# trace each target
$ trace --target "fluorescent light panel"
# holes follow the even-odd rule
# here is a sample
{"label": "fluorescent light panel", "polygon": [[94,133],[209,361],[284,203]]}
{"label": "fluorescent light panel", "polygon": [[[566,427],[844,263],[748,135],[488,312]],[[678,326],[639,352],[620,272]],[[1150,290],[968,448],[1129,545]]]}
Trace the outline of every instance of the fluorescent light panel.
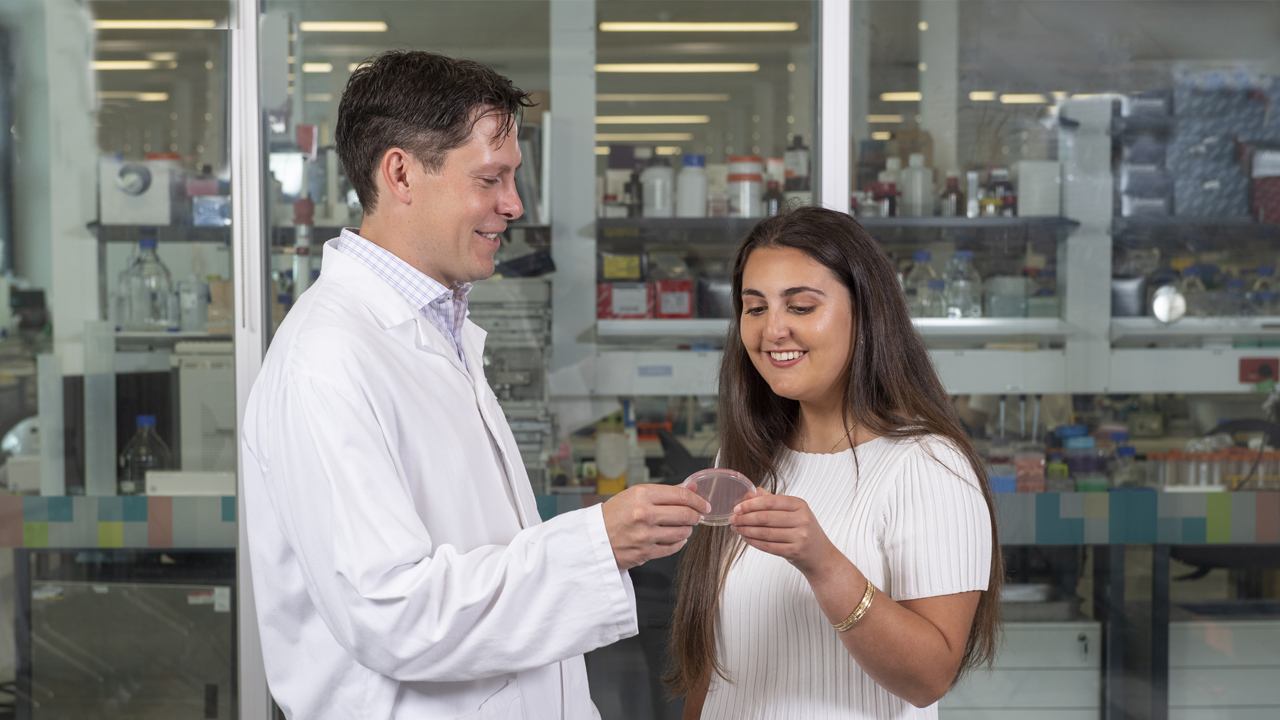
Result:
{"label": "fluorescent light panel", "polygon": [[1003,104],[1047,104],[1049,101],[1044,94],[1002,94],[999,101]]}
{"label": "fluorescent light panel", "polygon": [[309,93],[305,95],[305,101],[310,102],[332,102],[334,96],[330,93]]}
{"label": "fluorescent light panel", "polygon": [[799,24],[795,22],[601,22],[599,28],[601,32],[790,32],[798,30]]}
{"label": "fluorescent light panel", "polygon": [[594,138],[598,142],[688,142],[694,140],[693,133],[597,133]]}
{"label": "fluorescent light panel", "polygon": [[683,151],[681,147],[677,146],[658,146],[654,148],[655,155],[664,156],[680,155]]}
{"label": "fluorescent light panel", "polygon": [[997,101],[997,93],[993,91],[971,91],[969,94],[970,101],[979,102]]}
{"label": "fluorescent light panel", "polygon": [[892,139],[892,133],[888,131],[877,131],[872,133],[872,139],[877,140],[886,141]]}
{"label": "fluorescent light panel", "polygon": [[595,117],[596,124],[600,125],[617,124],[705,124],[710,122],[710,116],[706,115],[604,115]]}
{"label": "fluorescent light panel", "polygon": [[145,55],[149,60],[158,61],[177,61],[178,52],[150,52]]}
{"label": "fluorescent light panel", "polygon": [[696,101],[711,102],[726,102],[731,100],[731,96],[727,94],[707,93],[627,93],[611,94],[605,93],[596,95],[597,102],[692,102]]}
{"label": "fluorescent light panel", "polygon": [[333,66],[331,63],[323,62],[302,63],[302,72],[307,73],[329,73],[333,71]]}
{"label": "fluorescent light panel", "polygon": [[600,155],[609,155],[610,151],[610,147],[606,145],[602,146],[595,146],[595,154],[599,156]]}
{"label": "fluorescent light panel", "polygon": [[348,71],[353,72],[361,67],[371,64],[366,62],[356,63],[353,62],[348,64]]}
{"label": "fluorescent light panel", "polygon": [[360,22],[340,21],[326,21],[322,22],[310,21],[299,23],[299,29],[304,32],[385,32],[389,29],[387,23],[379,21]]}
{"label": "fluorescent light panel", "polygon": [[886,102],[918,102],[922,100],[922,92],[888,92],[880,94],[880,100]]}
{"label": "fluorescent light panel", "polygon": [[757,72],[760,67],[758,63],[609,63],[595,65],[596,72],[605,73],[730,73]]}
{"label": "fluorescent light panel", "polygon": [[167,101],[169,97],[168,93],[164,92],[113,91],[100,91],[96,94],[99,99],[110,100],[133,100],[145,102],[158,102]]}
{"label": "fluorescent light panel", "polygon": [[164,68],[171,69],[176,66],[176,62],[165,62],[150,60],[94,60],[92,64],[92,69],[97,71],[118,70],[152,70]]}
{"label": "fluorescent light panel", "polygon": [[96,30],[165,30],[216,29],[219,23],[215,20],[193,19],[189,20],[171,19],[163,20],[94,20],[93,25]]}
{"label": "fluorescent light panel", "polygon": [[867,123],[902,123],[904,119],[903,115],[897,114],[873,114],[867,116]]}

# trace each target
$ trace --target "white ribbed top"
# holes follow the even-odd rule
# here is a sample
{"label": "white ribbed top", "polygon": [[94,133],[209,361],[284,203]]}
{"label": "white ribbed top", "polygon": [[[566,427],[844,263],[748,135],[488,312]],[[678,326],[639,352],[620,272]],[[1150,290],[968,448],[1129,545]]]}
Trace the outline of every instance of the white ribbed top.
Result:
{"label": "white ribbed top", "polygon": [[[969,463],[942,438],[928,437],[900,440],[881,438],[862,444],[854,451],[831,454],[808,454],[785,450],[780,463],[780,492],[805,499],[830,539],[882,592],[898,601],[987,589],[992,551],[989,512]],[[730,571],[717,613],[717,652],[732,682],[713,676],[701,717],[712,720],[774,719],[877,719],[938,718],[936,705],[920,710],[880,687],[856,664],[825,617],[804,577],[784,559],[748,547]]]}

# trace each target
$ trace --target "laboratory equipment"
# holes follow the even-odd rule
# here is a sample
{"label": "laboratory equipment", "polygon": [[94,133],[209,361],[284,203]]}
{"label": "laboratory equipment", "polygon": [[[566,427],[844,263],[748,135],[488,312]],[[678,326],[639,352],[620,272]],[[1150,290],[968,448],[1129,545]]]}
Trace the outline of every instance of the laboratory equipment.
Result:
{"label": "laboratory equipment", "polygon": [[963,217],[966,213],[966,196],[959,188],[959,178],[956,172],[952,171],[947,174],[945,188],[940,198],[940,215],[944,217]]}
{"label": "laboratory equipment", "polygon": [[155,430],[156,419],[154,415],[138,415],[137,420],[137,431],[119,457],[118,492],[121,495],[145,494],[146,471],[169,469],[171,462],[170,450]]}
{"label": "laboratory equipment", "polygon": [[973,250],[958,250],[948,264],[944,278],[946,282],[945,293],[945,316],[952,319],[969,318],[977,318],[982,316],[982,280],[973,264]]}
{"label": "laboratory equipment", "polygon": [[1203,269],[1193,264],[1182,271],[1183,277],[1180,287],[1181,294],[1184,299],[1186,314],[1195,317],[1209,316],[1209,297],[1201,275]]}
{"label": "laboratory equipment", "polygon": [[745,476],[733,470],[716,468],[697,472],[687,478],[680,486],[691,490],[711,504],[711,510],[702,516],[700,524],[715,526],[728,525],[735,507],[744,500],[746,495],[754,489],[754,484]]}
{"label": "laboratory equipment", "polygon": [[674,172],[666,158],[654,155],[650,160],[640,176],[642,186],[643,202],[642,216],[646,218],[670,218],[675,216],[674,200],[675,182]]}
{"label": "laboratory equipment", "polygon": [[700,154],[685,154],[683,158],[682,168],[677,178],[676,216],[683,218],[701,218],[707,216],[708,182],[705,156]]}
{"label": "laboratory equipment", "polygon": [[924,251],[913,252],[913,265],[906,277],[904,287],[908,309],[911,316],[916,318],[933,317],[929,314],[933,309],[933,293],[940,292],[930,287],[930,282],[940,279],[931,266],[931,253]]}
{"label": "laboratory equipment", "polygon": [[986,313],[988,317],[1004,318],[1027,317],[1027,279],[1019,276],[997,276],[987,279],[986,284]]}
{"label": "laboratory equipment", "polygon": [[901,215],[905,217],[925,217],[932,216],[934,198],[932,172],[924,163],[924,155],[920,153],[912,153],[908,160],[908,167],[900,172],[902,192]]}
{"label": "laboratory equipment", "polygon": [[1175,285],[1166,285],[1157,289],[1153,295],[1151,308],[1153,316],[1162,323],[1172,323],[1182,318],[1187,312],[1187,300]]}
{"label": "laboratory equipment", "polygon": [[778,214],[785,207],[786,201],[785,197],[780,190],[778,181],[770,179],[767,183],[767,188],[762,200],[762,211],[765,217],[770,217]]}
{"label": "laboratory equipment", "polygon": [[807,192],[811,191],[810,176],[810,150],[804,143],[802,135],[797,134],[792,137],[792,144],[784,152],[785,191],[790,192]]}
{"label": "laboratory equipment", "polygon": [[748,156],[732,156],[728,158],[729,217],[760,217],[762,213],[761,199],[763,192],[763,161],[759,156],[752,155]]}
{"label": "laboratory equipment", "polygon": [[177,331],[180,319],[175,312],[177,306],[169,270],[157,256],[157,239],[153,236],[146,236],[139,241],[139,253],[121,277],[123,285],[117,290],[125,296],[121,312],[121,329],[129,331],[154,332]]}

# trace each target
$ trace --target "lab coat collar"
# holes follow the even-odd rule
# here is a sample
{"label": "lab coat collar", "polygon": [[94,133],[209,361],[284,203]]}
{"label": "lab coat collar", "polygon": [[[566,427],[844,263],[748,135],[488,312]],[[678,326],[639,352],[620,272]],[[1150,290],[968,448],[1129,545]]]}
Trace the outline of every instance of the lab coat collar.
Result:
{"label": "lab coat collar", "polygon": [[[326,241],[322,264],[322,276],[350,289],[375,316],[385,330],[390,330],[406,323],[414,322],[416,331],[415,344],[419,348],[445,357],[458,370],[475,378],[474,373],[468,373],[467,367],[459,357],[452,343],[394,288],[381,277],[358,260],[343,254],[338,247],[338,239]],[[480,345],[482,349],[484,336],[480,335]]]}

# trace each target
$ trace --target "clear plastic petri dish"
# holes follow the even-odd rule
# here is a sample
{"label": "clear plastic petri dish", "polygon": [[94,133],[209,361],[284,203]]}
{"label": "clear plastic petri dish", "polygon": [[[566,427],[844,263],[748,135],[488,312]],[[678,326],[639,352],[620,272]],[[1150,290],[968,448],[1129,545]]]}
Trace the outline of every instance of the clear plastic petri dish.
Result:
{"label": "clear plastic petri dish", "polygon": [[734,509],[754,487],[753,483],[742,474],[732,470],[715,468],[697,472],[687,478],[680,486],[691,490],[711,504],[711,511],[703,515],[700,524],[715,526],[729,525]]}

